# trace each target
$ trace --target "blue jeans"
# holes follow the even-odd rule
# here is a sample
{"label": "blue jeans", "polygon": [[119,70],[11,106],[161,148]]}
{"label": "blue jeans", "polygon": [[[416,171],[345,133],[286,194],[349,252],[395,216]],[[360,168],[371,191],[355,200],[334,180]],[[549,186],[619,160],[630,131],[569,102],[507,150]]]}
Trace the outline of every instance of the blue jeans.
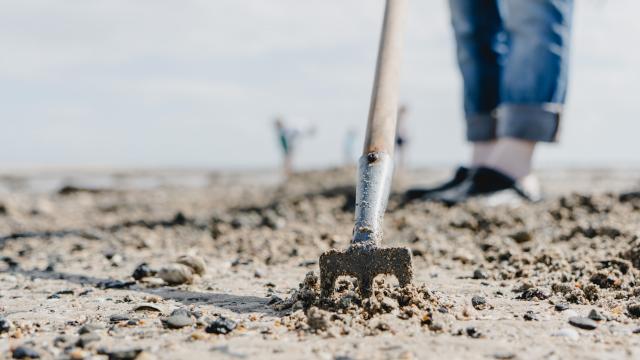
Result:
{"label": "blue jeans", "polygon": [[472,141],[487,141],[502,137],[551,142],[556,139],[567,88],[568,61],[573,0],[449,0],[453,27],[457,45],[457,57],[464,84],[464,106],[467,125],[467,140]]}

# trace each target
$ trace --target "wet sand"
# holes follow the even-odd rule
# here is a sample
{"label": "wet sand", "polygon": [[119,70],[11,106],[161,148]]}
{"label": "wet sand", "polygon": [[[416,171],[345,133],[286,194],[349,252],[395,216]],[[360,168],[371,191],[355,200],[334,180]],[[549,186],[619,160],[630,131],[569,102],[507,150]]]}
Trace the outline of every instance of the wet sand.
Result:
{"label": "wet sand", "polygon": [[[487,206],[483,199],[452,207],[429,203],[400,204],[398,195],[392,197],[385,221],[385,241],[389,245],[410,247],[414,253],[415,286],[404,292],[392,278],[379,279],[372,299],[360,299],[351,280],[338,281],[335,297],[327,304],[317,298],[318,256],[330,248],[347,248],[353,223],[353,171],[344,169],[302,173],[281,187],[272,176],[259,177],[197,172],[181,183],[179,173],[144,172],[144,181],[136,174],[102,172],[98,184],[89,177],[62,176],[42,184],[42,176],[27,174],[0,179],[3,185],[0,202],[0,358],[10,357],[15,349],[36,351],[42,358],[137,358],[141,359],[234,358],[392,359],[433,358],[527,359],[546,358],[638,358],[640,350],[640,282],[640,194],[631,191],[638,188],[639,172],[626,170],[550,170],[539,172],[549,197],[539,204]],[[419,171],[397,180],[397,191],[410,184],[432,183],[447,175],[441,171]],[[162,267],[186,272],[191,283],[169,285],[157,276]],[[197,275],[193,265],[172,265],[184,254],[205,260],[205,273]],[[146,277],[131,277],[141,263],[148,263]]]}

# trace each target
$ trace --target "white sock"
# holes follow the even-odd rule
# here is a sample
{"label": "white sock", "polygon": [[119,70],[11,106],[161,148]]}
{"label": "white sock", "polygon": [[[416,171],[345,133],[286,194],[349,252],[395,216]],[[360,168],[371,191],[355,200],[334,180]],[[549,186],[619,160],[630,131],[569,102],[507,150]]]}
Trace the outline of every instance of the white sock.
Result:
{"label": "white sock", "polygon": [[532,161],[533,155],[535,148],[536,142],[513,138],[499,138],[486,161],[485,166],[501,171],[517,180],[524,178],[531,173]]}
{"label": "white sock", "polygon": [[473,142],[472,150],[472,154],[471,167],[476,167],[485,165],[494,149],[496,142],[495,140],[490,140],[492,141]]}

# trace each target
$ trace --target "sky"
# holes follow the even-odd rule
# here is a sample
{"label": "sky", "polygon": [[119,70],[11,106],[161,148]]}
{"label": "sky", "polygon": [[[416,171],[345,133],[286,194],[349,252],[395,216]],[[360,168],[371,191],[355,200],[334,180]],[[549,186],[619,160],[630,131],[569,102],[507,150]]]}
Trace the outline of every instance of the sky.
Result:
{"label": "sky", "polygon": [[[186,167],[225,169],[271,168],[279,165],[280,155],[271,119],[279,113],[298,127],[316,125],[315,137],[301,140],[296,165],[302,169],[342,163],[344,135],[351,128],[358,129],[358,149],[364,135],[384,2],[380,0],[305,1],[295,0],[184,0],[180,1],[126,0],[0,0],[0,43],[2,47],[0,63],[0,168],[51,166]],[[536,157],[537,167],[640,166],[640,50],[634,39],[640,32],[640,2],[633,0],[576,0],[569,95],[560,144],[542,146]],[[461,83],[454,56],[454,46],[446,0],[411,0],[403,58],[401,98],[410,108],[407,126],[410,134],[409,165],[417,167],[452,165],[464,161],[470,151],[463,139]]]}

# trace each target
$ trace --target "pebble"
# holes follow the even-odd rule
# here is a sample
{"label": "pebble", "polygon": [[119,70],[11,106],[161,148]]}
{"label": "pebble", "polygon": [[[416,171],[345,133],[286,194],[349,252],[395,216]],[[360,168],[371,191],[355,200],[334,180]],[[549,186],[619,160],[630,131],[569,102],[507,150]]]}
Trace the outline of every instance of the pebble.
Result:
{"label": "pebble", "polygon": [[572,340],[578,340],[580,335],[579,334],[576,330],[569,328],[563,328],[556,332],[551,334],[551,336],[558,337],[565,337]]}
{"label": "pebble", "polygon": [[595,309],[592,309],[588,315],[588,318],[597,321],[602,321],[606,320],[606,317]]}
{"label": "pebble", "polygon": [[201,258],[196,256],[188,255],[181,255],[176,261],[176,263],[182,264],[187,266],[191,268],[195,273],[199,275],[203,275],[206,271],[206,265],[205,261]]}
{"label": "pebble", "polygon": [[569,309],[569,305],[566,303],[557,303],[554,308],[555,308],[556,311],[561,312],[566,310]]}
{"label": "pebble", "polygon": [[0,317],[0,334],[5,333],[10,331],[12,327],[12,325],[11,321],[3,317]]}
{"label": "pebble", "polygon": [[221,334],[227,334],[234,330],[237,326],[236,322],[230,319],[220,316],[209,324],[205,329],[206,333]]}
{"label": "pebble", "polygon": [[[79,335],[80,334],[85,334],[93,332],[99,330],[103,328],[100,324],[92,323],[88,323],[84,325],[78,330]],[[111,322],[111,317],[110,320]]]}
{"label": "pebble", "polygon": [[504,360],[516,359],[516,354],[512,352],[497,352],[493,354],[493,356],[495,359]]}
{"label": "pebble", "polygon": [[473,278],[479,280],[485,280],[489,278],[489,275],[486,270],[481,268],[478,268],[473,271]]}
{"label": "pebble", "polygon": [[531,288],[524,290],[520,295],[516,297],[516,299],[523,300],[532,300],[536,299],[539,300],[543,300],[547,299],[551,296],[550,295],[546,290],[537,288]]}
{"label": "pebble", "polygon": [[477,339],[483,336],[483,334],[474,327],[467,327],[465,331],[466,331],[467,336]]}
{"label": "pebble", "polygon": [[519,231],[510,235],[509,235],[515,242],[521,244],[529,241],[533,238],[532,237],[530,233],[526,231]]}
{"label": "pebble", "polygon": [[92,342],[95,342],[101,340],[100,336],[95,333],[89,332],[91,333],[86,333],[80,336],[77,341],[76,345],[81,348],[85,348],[86,346]]}
{"label": "pebble", "polygon": [[630,304],[627,308],[628,312],[631,316],[636,318],[639,317],[640,317],[640,303],[636,303],[634,304]]}
{"label": "pebble", "polygon": [[631,333],[636,334],[640,334],[640,328],[637,328],[631,331],[633,332]]}
{"label": "pebble", "polygon": [[35,350],[29,347],[25,346],[19,346],[13,350],[12,357],[15,359],[38,359],[40,358],[40,354]]}
{"label": "pebble", "polygon": [[151,269],[147,263],[140,263],[135,269],[132,275],[132,277],[136,280],[141,280],[142,278],[154,276],[156,272]]}
{"label": "pebble", "polygon": [[480,310],[482,310],[486,308],[487,306],[487,302],[485,298],[481,296],[473,296],[471,300],[472,305],[475,309]]}
{"label": "pebble", "polygon": [[597,328],[598,324],[593,320],[589,318],[583,317],[575,316],[569,318],[569,324],[570,324],[576,327],[587,330],[592,330]]}
{"label": "pebble", "polygon": [[53,345],[58,348],[64,348],[68,346],[69,344],[73,343],[73,337],[64,335],[60,335],[53,339]]}
{"label": "pebble", "polygon": [[98,350],[98,354],[103,355],[107,355],[109,360],[133,360],[137,358],[143,350],[139,348],[123,349],[108,349],[102,348]]}
{"label": "pebble", "polygon": [[159,270],[157,275],[169,285],[178,285],[188,283],[186,284],[192,283],[193,279],[193,273],[191,268],[183,264],[171,264],[163,267]]}
{"label": "pebble", "polygon": [[137,312],[140,311],[144,311],[157,312],[162,313],[163,311],[160,307],[150,303],[146,303],[135,306],[133,310]]}
{"label": "pebble", "polygon": [[526,312],[523,317],[525,321],[537,321],[538,319],[535,313],[531,310],[530,310]]}
{"label": "pebble", "polygon": [[82,360],[88,358],[88,356],[86,352],[81,350],[82,349],[75,349],[69,353],[69,358],[72,360]]}
{"label": "pebble", "polygon": [[155,360],[156,358],[154,355],[148,352],[142,352],[134,359],[137,360]]}
{"label": "pebble", "polygon": [[115,314],[111,316],[110,316],[109,320],[111,323],[115,323],[120,322],[127,321],[131,318],[128,315],[124,314]]}
{"label": "pebble", "polygon": [[129,281],[115,280],[111,279],[109,280],[101,281],[96,284],[96,287],[103,289],[124,289],[129,287],[133,285],[135,285],[135,281]]}
{"label": "pebble", "polygon": [[164,322],[167,328],[176,329],[192,325],[193,321],[189,313],[186,309],[175,309],[168,318],[166,318]]}
{"label": "pebble", "polygon": [[165,285],[165,281],[163,279],[155,277],[145,277],[139,281],[149,287],[160,287]]}

